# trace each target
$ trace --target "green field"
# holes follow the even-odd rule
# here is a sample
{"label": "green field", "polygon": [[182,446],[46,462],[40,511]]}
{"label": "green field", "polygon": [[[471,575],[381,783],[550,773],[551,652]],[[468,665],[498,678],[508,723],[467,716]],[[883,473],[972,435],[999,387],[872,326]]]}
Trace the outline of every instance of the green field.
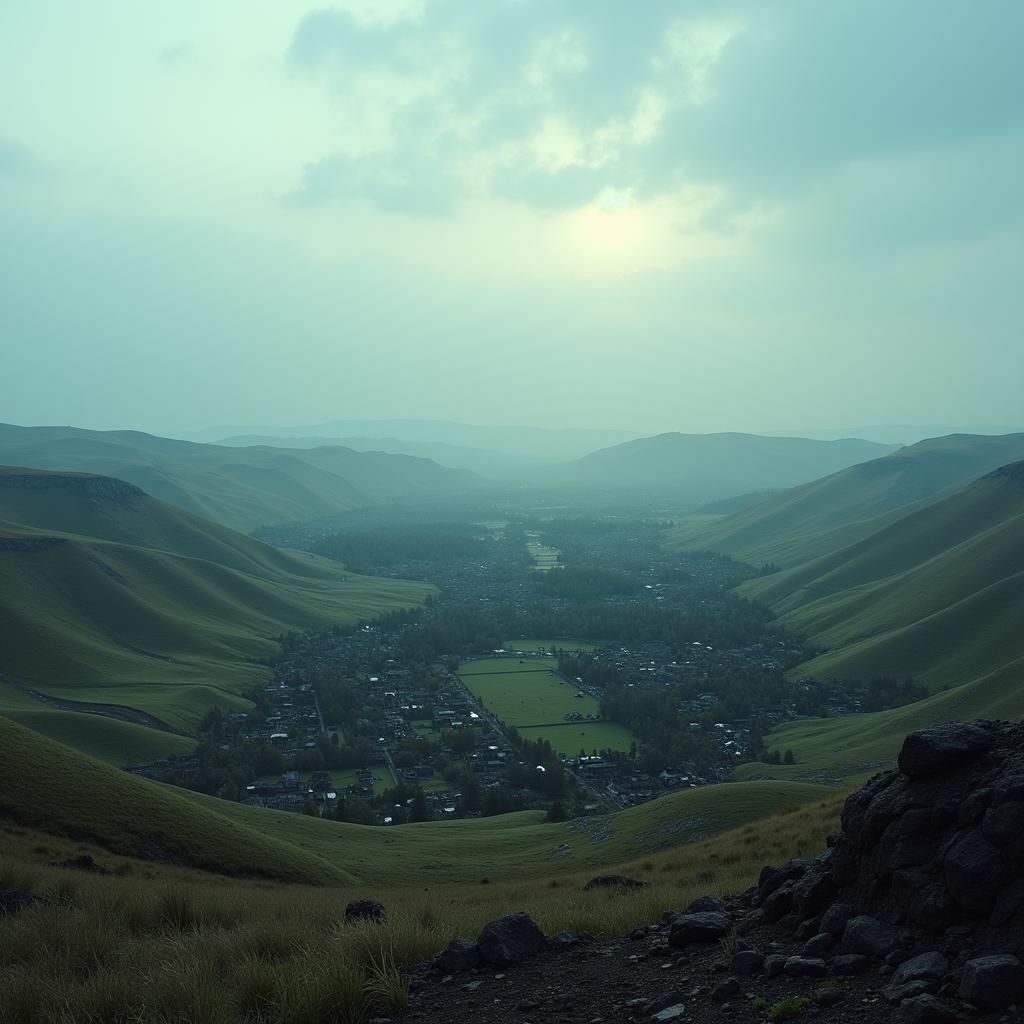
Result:
{"label": "green field", "polygon": [[563,756],[572,757],[578,755],[582,749],[586,754],[607,749],[619,751],[629,751],[636,738],[628,729],[613,722],[577,722],[551,726],[545,726],[519,729],[520,734],[525,738],[532,740],[547,739],[555,751]]}
{"label": "green field", "polygon": [[599,701],[588,695],[576,697],[577,690],[552,669],[537,661],[519,662],[512,659],[482,659],[464,664],[457,673],[463,682],[485,707],[504,722],[517,728],[562,723],[566,713],[600,714]]}
{"label": "green field", "polygon": [[504,642],[505,649],[516,653],[544,653],[549,652],[552,648],[568,652],[589,652],[599,649],[600,645],[594,643],[565,639],[558,640],[536,639],[511,639]]}

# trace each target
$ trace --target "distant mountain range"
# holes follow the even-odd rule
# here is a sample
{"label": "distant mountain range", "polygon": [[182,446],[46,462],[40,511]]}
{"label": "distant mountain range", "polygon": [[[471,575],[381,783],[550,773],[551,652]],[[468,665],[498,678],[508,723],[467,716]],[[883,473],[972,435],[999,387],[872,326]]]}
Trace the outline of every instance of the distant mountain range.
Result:
{"label": "distant mountain range", "polygon": [[[0,712],[33,728],[118,763],[188,750],[191,744],[174,732],[191,732],[210,706],[239,710],[249,705],[240,695],[266,676],[262,661],[279,650],[275,639],[290,629],[322,628],[420,602],[432,589],[425,584],[355,576],[328,559],[274,548],[161,502],[122,480],[91,475],[0,467],[0,618],[5,638],[0,650]],[[73,705],[77,700],[126,709],[120,718],[81,713]],[[31,695],[35,689],[59,704]]]}
{"label": "distant mountain range", "polygon": [[576,486],[610,488],[673,489],[704,502],[756,491],[789,487],[894,451],[896,446],[854,439],[825,441],[802,438],[785,438],[737,433],[699,434],[668,433],[629,441],[593,453],[547,472],[549,479]]}
{"label": "distant mountain range", "polygon": [[257,527],[324,517],[394,499],[449,494],[481,485],[476,474],[439,465],[429,459],[375,452],[357,452],[337,445],[303,450],[260,446],[241,448],[188,442],[132,431],[93,431],[70,427],[24,427],[2,424],[0,428],[0,464],[102,474],[132,483],[152,495],[185,510],[239,530],[250,531]]}

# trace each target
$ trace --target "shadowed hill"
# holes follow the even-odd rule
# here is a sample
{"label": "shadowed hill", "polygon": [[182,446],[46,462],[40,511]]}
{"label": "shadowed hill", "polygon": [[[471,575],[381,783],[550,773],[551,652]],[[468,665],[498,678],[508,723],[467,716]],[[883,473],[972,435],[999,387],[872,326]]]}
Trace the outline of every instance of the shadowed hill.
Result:
{"label": "shadowed hill", "polygon": [[[759,782],[702,788],[675,794],[627,811],[565,823],[545,823],[540,811],[458,821],[434,822],[383,829],[249,807],[164,786],[124,773],[37,735],[0,717],[0,773],[8,781],[0,798],[0,814],[30,827],[88,840],[115,852],[170,860],[228,874],[256,874],[294,880],[330,882],[353,880],[376,886],[419,888],[428,877],[433,883],[477,882],[480,877],[532,880],[604,867],[707,838],[729,828],[831,795],[824,787],[797,783]],[[61,801],[51,800],[54,792],[65,794]]]}
{"label": "shadowed hill", "polygon": [[92,431],[69,427],[24,427],[4,424],[0,426],[0,463],[99,474],[126,481],[171,504],[239,530],[250,531],[257,527],[338,514],[352,509],[407,497],[444,494],[480,485],[474,473],[445,468],[427,459],[377,452],[359,452],[338,446],[299,450],[271,447],[229,447],[175,440],[133,431]]}
{"label": "shadowed hill", "polygon": [[802,633],[826,651],[798,671],[825,677],[866,678],[876,674],[913,675],[935,687],[966,682],[1024,656],[1024,610],[1017,599],[1024,581],[1024,461],[993,472],[951,496],[912,513],[841,550],[744,585],[743,593],[769,604],[779,613],[783,624]]}
{"label": "shadowed hill", "polygon": [[733,433],[701,434],[667,433],[624,443],[592,453],[568,465],[557,467],[560,481],[582,486],[672,489],[706,499],[727,497],[752,491],[790,487],[894,450],[894,446],[853,439],[830,441]]}
{"label": "shadowed hill", "polygon": [[[152,726],[190,732],[213,704],[232,710],[248,706],[240,694],[267,677],[266,661],[278,651],[277,637],[291,629],[325,628],[420,603],[432,588],[425,584],[357,576],[331,561],[310,554],[278,550],[164,504],[123,482],[107,478],[8,469],[0,472],[0,615],[5,641],[0,652],[0,670],[8,684],[0,694],[0,710],[67,739],[65,714],[75,713],[85,748],[121,761],[136,760],[141,728],[154,736],[153,752],[181,752]],[[26,706],[26,692],[34,690],[61,702],[109,705],[131,730],[102,723],[105,739],[100,743],[94,735],[102,720],[35,699]],[[131,755],[117,747],[118,733],[130,741]],[[144,713],[124,716],[120,707]]]}
{"label": "shadowed hill", "polygon": [[999,436],[960,435],[931,439],[768,498],[764,502],[712,523],[683,523],[667,535],[667,545],[676,550],[710,549],[753,564],[777,564],[787,568],[842,548],[874,533],[907,513],[957,489],[1007,463],[1024,458],[1024,433]]}

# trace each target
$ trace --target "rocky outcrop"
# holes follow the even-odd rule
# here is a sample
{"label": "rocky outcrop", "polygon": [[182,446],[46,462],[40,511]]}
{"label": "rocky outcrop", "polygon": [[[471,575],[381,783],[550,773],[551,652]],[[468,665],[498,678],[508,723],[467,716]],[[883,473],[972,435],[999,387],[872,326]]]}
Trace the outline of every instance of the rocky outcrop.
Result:
{"label": "rocky outcrop", "polygon": [[377,901],[366,899],[349,902],[345,910],[345,923],[366,922],[383,922],[387,916],[384,905]]}

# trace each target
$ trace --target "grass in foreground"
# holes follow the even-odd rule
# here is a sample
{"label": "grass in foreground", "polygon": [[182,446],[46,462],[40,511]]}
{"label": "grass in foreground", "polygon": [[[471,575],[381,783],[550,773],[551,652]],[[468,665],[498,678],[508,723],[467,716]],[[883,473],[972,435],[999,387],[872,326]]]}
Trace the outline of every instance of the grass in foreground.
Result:
{"label": "grass in foreground", "polygon": [[[841,799],[835,796],[712,838],[656,854],[602,865],[653,883],[637,893],[581,892],[593,871],[527,882],[477,877],[469,860],[460,883],[400,890],[379,886],[312,887],[225,879],[195,871],[127,859],[92,850],[107,875],[88,874],[51,865],[86,848],[13,826],[0,831],[0,887],[29,889],[47,901],[8,921],[0,933],[0,1019],[16,1024],[117,1024],[121,1022],[224,1024],[247,1021],[265,1024],[353,1024],[402,1006],[405,996],[400,969],[429,958],[457,935],[474,936],[486,921],[515,910],[526,910],[548,933],[564,928],[606,936],[620,934],[704,893],[734,893],[754,883],[762,865],[818,851],[835,825]],[[389,909],[385,925],[344,925],[343,910],[349,898],[380,898]]]}

